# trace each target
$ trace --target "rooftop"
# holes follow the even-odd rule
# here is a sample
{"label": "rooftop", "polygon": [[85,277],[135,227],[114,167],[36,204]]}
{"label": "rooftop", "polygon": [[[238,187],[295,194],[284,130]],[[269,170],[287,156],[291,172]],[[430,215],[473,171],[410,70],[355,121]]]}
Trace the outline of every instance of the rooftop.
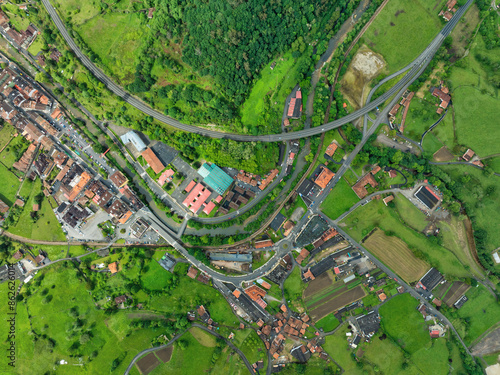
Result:
{"label": "rooftop", "polygon": [[143,151],[141,155],[142,155],[145,160],[148,164],[153,170],[156,174],[160,173],[165,167],[161,161],[159,159],[151,148],[147,148],[147,149]]}
{"label": "rooftop", "polygon": [[204,179],[204,182],[218,193],[223,194],[229,187],[233,183],[233,179],[226,173],[215,164],[213,162],[211,165],[204,163],[198,172]]}

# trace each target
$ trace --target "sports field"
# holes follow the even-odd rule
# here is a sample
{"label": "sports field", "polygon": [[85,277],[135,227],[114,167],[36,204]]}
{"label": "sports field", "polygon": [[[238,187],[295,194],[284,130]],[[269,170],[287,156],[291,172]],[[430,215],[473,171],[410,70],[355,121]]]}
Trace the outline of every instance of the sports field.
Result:
{"label": "sports field", "polygon": [[430,267],[427,263],[416,257],[408,247],[407,244],[398,238],[393,236],[386,236],[384,232],[380,230],[377,230],[364,242],[364,246],[369,250],[380,260],[395,272],[407,282],[413,282],[420,279]]}
{"label": "sports field", "polygon": [[359,201],[359,199],[345,179],[341,178],[335,186],[328,196],[321,205],[321,209],[326,215],[332,219],[335,219],[348,210],[355,204]]}
{"label": "sports field", "polygon": [[436,35],[440,29],[444,26],[438,17],[439,10],[437,8],[440,2],[420,0],[409,1],[405,0],[395,0],[389,2],[377,17],[367,31],[360,42],[367,45],[376,52],[382,54],[387,64],[387,68],[389,72],[394,72],[408,64],[419,55]]}

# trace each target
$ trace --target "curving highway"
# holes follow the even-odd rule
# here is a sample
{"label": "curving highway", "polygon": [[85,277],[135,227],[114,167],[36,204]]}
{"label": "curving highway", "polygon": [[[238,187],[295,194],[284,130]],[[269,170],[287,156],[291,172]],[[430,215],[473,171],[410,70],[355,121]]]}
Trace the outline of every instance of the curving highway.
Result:
{"label": "curving highway", "polygon": [[457,11],[453,17],[423,52],[410,64],[412,68],[400,81],[384,94],[360,109],[342,118],[319,127],[293,132],[277,134],[256,136],[234,134],[205,129],[196,126],[184,124],[153,109],[135,97],[131,95],[113,81],[91,62],[89,58],[83,54],[69,34],[64,24],[49,0],[41,0],[53,21],[61,34],[75,54],[86,68],[100,80],[108,89],[128,103],[147,115],[156,119],[177,129],[213,138],[226,138],[238,141],[251,141],[274,142],[310,137],[339,127],[355,120],[371,111],[383,103],[408,83],[413,80],[420,67],[431,59],[442,42],[449,34],[473,1],[469,0]]}

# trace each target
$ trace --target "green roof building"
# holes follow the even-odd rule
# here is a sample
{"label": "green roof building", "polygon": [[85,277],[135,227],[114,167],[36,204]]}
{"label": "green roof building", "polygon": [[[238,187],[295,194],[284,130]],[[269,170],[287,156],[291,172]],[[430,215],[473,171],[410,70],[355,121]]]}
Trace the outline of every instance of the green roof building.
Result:
{"label": "green roof building", "polygon": [[222,195],[229,187],[232,183],[233,179],[226,173],[215,164],[213,163],[210,165],[206,163],[201,166],[198,172],[203,178],[205,183],[219,194]]}

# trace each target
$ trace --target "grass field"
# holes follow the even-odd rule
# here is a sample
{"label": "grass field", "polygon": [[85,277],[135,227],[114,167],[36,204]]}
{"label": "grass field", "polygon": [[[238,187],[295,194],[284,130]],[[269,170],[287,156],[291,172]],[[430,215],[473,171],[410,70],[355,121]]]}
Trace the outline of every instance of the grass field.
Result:
{"label": "grass field", "polygon": [[329,217],[332,219],[335,219],[345,212],[349,210],[349,208],[359,201],[359,199],[345,179],[341,178],[335,186],[321,206],[322,211]]}
{"label": "grass field", "polygon": [[2,164],[0,164],[0,199],[5,202],[8,206],[12,206],[16,199],[16,193],[20,183],[16,175],[11,172]]}
{"label": "grass field", "polygon": [[[461,176],[468,175],[471,177],[470,181],[462,184],[459,187],[463,201],[474,207],[475,221],[474,229],[483,228],[488,232],[486,243],[488,250],[492,251],[498,247],[500,243],[500,231],[498,231],[498,224],[500,220],[500,210],[496,209],[500,206],[500,179],[495,176],[487,177],[478,169],[467,166],[440,166],[443,170],[450,174],[451,178],[458,180]],[[496,190],[494,193],[487,195],[484,193],[489,186]]]}
{"label": "grass field", "polygon": [[416,309],[419,303],[409,294],[405,293],[395,297],[379,308],[379,312],[381,317],[381,323],[384,330],[391,337],[406,351],[412,354],[428,344],[431,340],[429,335],[427,326],[421,314]]}
{"label": "grass field", "polygon": [[324,332],[328,332],[333,330],[338,327],[340,323],[338,319],[332,314],[330,314],[316,322],[315,326],[319,329],[320,328],[322,328]]}
{"label": "grass field", "polygon": [[206,332],[201,329],[196,327],[192,327],[189,331],[194,338],[203,346],[208,347],[215,347],[216,344],[216,340],[214,336]]}
{"label": "grass field", "polygon": [[[451,319],[458,332],[463,338],[466,344],[470,345],[491,327],[498,323],[500,315],[500,306],[496,301],[495,297],[490,294],[481,284],[478,287],[470,289],[466,294],[469,300],[464,304],[462,308],[453,313]],[[455,316],[462,319],[453,319]]]}
{"label": "grass field", "polygon": [[99,57],[104,65],[112,72],[113,76],[118,78],[121,83],[128,83],[133,80],[133,73],[135,70],[135,60],[136,52],[140,45],[140,41],[145,31],[145,27],[140,24],[139,16],[135,13],[124,14],[118,13],[108,13],[101,16],[97,16],[77,27],[77,30],[87,44]]}
{"label": "grass field", "polygon": [[[416,97],[414,97],[411,102],[405,124],[404,134],[409,137],[417,141],[420,141],[422,134],[434,123],[439,119],[440,115],[436,113],[436,107],[423,99]],[[442,125],[441,123],[438,127]]]}
{"label": "grass field", "polygon": [[[500,112],[500,98],[481,93],[477,88],[463,86],[458,88],[453,91],[454,96],[453,98],[455,111],[457,132],[458,140],[460,144],[466,145],[474,150],[480,156],[486,156],[498,153],[499,149],[496,135],[500,135],[498,130],[496,114]],[[483,109],[488,108],[488,110]]]}
{"label": "grass field", "polygon": [[172,357],[170,361],[159,366],[149,374],[155,375],[158,374],[201,374],[206,372],[211,366],[211,358],[215,348],[211,347],[203,346],[190,331],[180,338],[187,343],[187,348],[183,351],[176,342],[174,345],[174,349]]}
{"label": "grass field", "polygon": [[[263,113],[265,109],[265,104],[264,100],[266,95],[270,92],[275,94],[285,76],[293,72],[293,69],[295,65],[295,60],[292,56],[291,52],[284,54],[283,57],[276,60],[276,65],[272,71],[270,67],[272,62],[268,64],[262,69],[260,77],[253,86],[249,96],[243,105],[241,112],[242,116],[242,123],[245,125],[261,125],[261,120],[258,116]],[[284,109],[284,102],[283,103],[279,103],[276,105]]]}
{"label": "grass field", "polygon": [[[107,317],[103,311],[95,309],[93,301],[74,268],[59,264],[39,273],[34,280],[44,277],[39,288],[31,286],[34,293],[17,306],[17,322],[18,326],[16,371],[20,374],[33,373],[44,373],[52,370],[57,359],[64,358],[68,361],[68,366],[57,367],[57,372],[64,374],[77,374],[110,372],[113,360],[118,358],[122,361],[114,373],[122,373],[134,355],[141,350],[150,346],[151,339],[159,334],[148,328],[136,330],[130,328],[128,324],[127,312],[119,312]],[[71,366],[78,363],[78,359],[70,357],[70,353],[81,353],[86,363],[86,367]],[[75,328],[75,319],[69,313],[69,308],[75,308],[78,312],[80,329]],[[87,332],[92,332],[92,339],[79,345],[74,342],[80,342],[80,336]],[[37,341],[32,339],[31,329],[41,336]],[[95,350],[96,356],[91,362],[88,357]],[[44,291],[53,298],[47,303]],[[0,346],[3,350],[6,344],[3,340]],[[55,345],[51,346],[49,339],[53,340]],[[28,319],[27,311],[31,317]]]}
{"label": "grass field", "polygon": [[415,231],[406,226],[396,210],[385,206],[381,200],[375,200],[357,209],[341,222],[346,224],[345,230],[355,239],[359,241],[373,229],[377,227],[385,231],[392,231],[397,238],[404,240],[408,247],[422,252],[429,264],[435,267],[445,274],[461,277],[467,277],[471,275],[455,255],[447,249],[433,242],[423,234]]}
{"label": "grass field", "polygon": [[160,290],[164,288],[168,284],[172,277],[170,273],[160,266],[159,263],[153,260],[149,264],[149,269],[147,273],[141,278],[143,285],[149,290]]}
{"label": "grass field", "polygon": [[391,236],[391,237],[385,235],[383,231],[377,230],[365,241],[364,246],[369,250],[380,260],[389,267],[407,282],[413,282],[420,279],[430,267],[427,263],[417,258],[408,247],[406,243],[396,237]]}
{"label": "grass field", "polygon": [[423,231],[428,223],[426,220],[426,215],[422,212],[411,202],[407,198],[401,194],[397,194],[395,199],[393,201],[400,216],[406,223],[413,228],[418,231]]}
{"label": "grass field", "polygon": [[[46,197],[44,197],[38,213],[39,219],[34,223],[30,216],[33,205],[35,202],[35,196],[41,192],[41,180],[37,179],[34,183],[31,184],[27,181],[23,182],[29,186],[31,186],[31,190],[23,211],[16,226],[7,228],[9,232],[28,238],[36,240],[51,241],[65,241],[66,237]],[[24,184],[22,189],[24,189]]]}
{"label": "grass field", "polygon": [[5,122],[3,126],[0,130],[0,150],[3,149],[6,144],[11,140],[12,136],[16,133],[16,129],[11,125]]}
{"label": "grass field", "polygon": [[43,39],[42,39],[41,35],[38,35],[34,42],[32,43],[28,49],[29,52],[34,56],[36,56],[42,49],[42,48],[44,45]]}
{"label": "grass field", "polygon": [[65,19],[71,18],[72,23],[76,25],[80,25],[98,14],[100,10],[93,2],[82,2],[79,0],[55,0],[53,3],[61,14]]}
{"label": "grass field", "polygon": [[388,3],[368,29],[360,42],[361,44],[365,43],[376,52],[382,54],[388,65],[387,68],[389,72],[393,72],[403,67],[419,55],[436,35],[443,25],[438,16],[439,9],[433,6],[442,2],[418,0],[414,1],[396,0]]}

